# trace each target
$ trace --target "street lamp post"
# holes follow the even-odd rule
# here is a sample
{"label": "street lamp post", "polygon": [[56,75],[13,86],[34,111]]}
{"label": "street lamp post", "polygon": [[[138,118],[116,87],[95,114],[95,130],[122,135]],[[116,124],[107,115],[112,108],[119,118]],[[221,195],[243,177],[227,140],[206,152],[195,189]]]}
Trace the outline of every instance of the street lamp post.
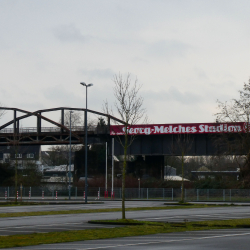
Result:
{"label": "street lamp post", "polygon": [[88,84],[84,83],[85,82],[80,82],[80,84],[86,87],[86,101],[85,118],[85,203],[87,203],[88,190],[87,175],[87,88],[93,86],[93,84],[92,83]]}
{"label": "street lamp post", "polygon": [[70,142],[69,157],[69,172],[68,176],[69,180],[69,199],[71,199],[71,157],[72,159],[71,154],[72,150],[71,149],[71,115],[73,112],[74,111],[70,111]]}

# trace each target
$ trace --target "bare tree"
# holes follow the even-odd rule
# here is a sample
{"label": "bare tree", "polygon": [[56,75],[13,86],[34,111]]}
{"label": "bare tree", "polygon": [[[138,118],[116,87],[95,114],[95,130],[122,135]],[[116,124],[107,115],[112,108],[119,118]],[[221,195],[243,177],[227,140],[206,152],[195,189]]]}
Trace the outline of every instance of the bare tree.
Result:
{"label": "bare tree", "polygon": [[239,99],[233,99],[229,102],[221,102],[217,100],[219,112],[215,114],[216,116],[216,120],[219,122],[245,122],[249,123],[250,121],[250,78],[248,83],[244,83],[243,90],[238,91],[240,95]]}
{"label": "bare tree", "polygon": [[[69,152],[69,145],[55,145],[57,146],[53,146],[49,147],[48,151],[43,155],[43,159],[42,160],[43,164],[53,166],[62,165],[66,165],[66,172],[70,171],[69,170],[69,157],[70,159]],[[71,127],[72,131],[73,131],[75,127],[82,126],[83,122],[83,120],[80,112],[75,111],[71,113]],[[69,128],[70,126],[70,111],[66,111],[64,115],[64,125]],[[82,145],[71,144],[71,148],[72,152],[79,151],[82,147]],[[90,125],[90,127],[95,125],[95,121],[93,120],[89,120],[88,123],[88,128]],[[66,186],[68,182],[68,175],[66,174],[65,182]],[[74,153],[71,157],[71,162],[73,162],[74,157]],[[59,122],[61,123],[61,119]]]}
{"label": "bare tree", "polygon": [[[135,135],[129,135],[129,127],[133,125],[138,124],[139,122],[143,123],[146,118],[145,114],[145,110],[143,107],[143,98],[139,94],[141,87],[138,83],[137,78],[133,81],[131,78],[131,74],[128,73],[125,77],[120,73],[114,76],[113,80],[114,84],[114,91],[115,101],[114,105],[116,112],[121,120],[124,122],[124,141],[119,136],[117,137],[120,143],[124,150],[124,156],[122,172],[122,219],[125,219],[125,184],[126,170],[128,155],[128,147],[131,145],[135,138]],[[107,114],[113,114],[113,110],[109,108],[107,101],[104,105],[104,109]]]}
{"label": "bare tree", "polygon": [[[5,115],[6,111],[2,109],[0,111],[0,119]],[[0,107],[2,107],[3,106],[0,102]]]}
{"label": "bare tree", "polygon": [[185,157],[190,151],[192,147],[193,143],[193,140],[189,134],[179,134],[173,146],[173,153],[179,155],[179,159],[181,163],[182,178],[181,193],[181,200],[180,202],[184,203],[184,173]]}
{"label": "bare tree", "polygon": [[[220,145],[224,146],[222,150],[227,154],[231,154],[230,153],[235,155],[235,159],[241,169],[243,177],[245,176],[250,179],[250,122],[250,78],[249,81],[243,85],[243,90],[239,90],[239,98],[230,100],[229,102],[223,102],[217,101],[219,111],[215,114],[217,122],[241,122],[245,123],[245,127],[244,131],[239,130],[237,133],[222,133],[221,137]],[[239,155],[245,155],[245,161],[243,166],[240,165],[242,161],[242,157]]]}
{"label": "bare tree", "polygon": [[17,202],[17,194],[18,186],[17,188],[18,180],[18,158],[19,146],[20,142],[23,138],[22,134],[18,131],[14,131],[13,134],[13,139],[11,143],[10,143],[14,150],[15,164],[14,163],[15,169],[15,202]]}

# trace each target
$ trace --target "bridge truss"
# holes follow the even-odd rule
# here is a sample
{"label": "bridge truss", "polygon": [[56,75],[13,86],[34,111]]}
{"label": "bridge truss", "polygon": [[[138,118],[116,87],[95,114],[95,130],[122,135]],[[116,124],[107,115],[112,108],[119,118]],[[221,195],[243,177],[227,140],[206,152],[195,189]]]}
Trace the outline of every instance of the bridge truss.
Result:
{"label": "bridge truss", "polygon": [[[80,111],[87,112],[95,114],[106,117],[108,121],[108,125],[101,128],[90,126],[86,128],[88,130],[88,134],[91,135],[90,141],[95,142],[101,141],[100,140],[97,135],[107,135],[109,132],[110,121],[112,120],[124,124],[124,122],[110,115],[103,113],[87,109],[77,108],[62,107],[49,109],[45,109],[32,112],[16,108],[0,107],[0,110],[6,111],[7,110],[13,110],[13,120],[10,121],[0,126],[0,146],[13,145],[17,144],[22,145],[48,145],[69,144],[69,136],[70,132],[69,128],[65,126],[64,121],[64,114],[66,110],[75,111]],[[84,125],[80,127],[72,127],[71,134],[71,138],[72,144],[82,144],[84,141],[85,129]],[[31,117],[34,116],[37,118],[37,126],[30,128],[20,128],[20,120]],[[44,113],[52,112],[53,111],[61,111],[61,123],[56,122],[44,116]],[[41,121],[43,120],[48,122],[51,124],[55,125],[55,127],[41,127]],[[24,113],[21,116],[17,117],[17,112]],[[13,125],[13,128],[6,128],[11,125]]]}

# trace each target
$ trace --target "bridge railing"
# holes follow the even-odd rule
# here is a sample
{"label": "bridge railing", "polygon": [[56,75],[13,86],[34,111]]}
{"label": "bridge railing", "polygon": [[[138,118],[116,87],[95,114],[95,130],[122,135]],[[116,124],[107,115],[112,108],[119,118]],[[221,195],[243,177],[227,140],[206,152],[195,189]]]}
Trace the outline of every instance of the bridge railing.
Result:
{"label": "bridge railing", "polygon": [[[41,133],[59,133],[61,132],[61,128],[57,127],[41,127]],[[19,133],[37,133],[37,127],[22,127],[24,128],[19,128]],[[87,128],[89,132],[97,132],[103,130],[107,129],[106,128],[102,129],[97,126],[88,126]],[[83,126],[72,126],[71,129],[73,131],[80,132],[85,131],[85,127]],[[7,133],[11,134],[14,133],[14,129],[12,128],[5,128],[1,130],[0,129],[0,133]],[[69,127],[68,128],[69,130]]]}

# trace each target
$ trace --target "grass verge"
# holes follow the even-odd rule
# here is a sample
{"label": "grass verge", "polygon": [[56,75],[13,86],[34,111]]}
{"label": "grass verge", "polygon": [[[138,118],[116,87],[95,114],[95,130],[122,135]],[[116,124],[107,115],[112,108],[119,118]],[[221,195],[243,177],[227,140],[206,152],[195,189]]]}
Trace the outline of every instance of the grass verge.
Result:
{"label": "grass verge", "polygon": [[161,233],[181,232],[186,231],[204,230],[215,229],[220,229],[241,228],[250,227],[250,219],[236,219],[238,220],[216,221],[190,222],[178,223],[170,223],[148,222],[143,222],[143,225],[138,225],[113,228],[70,231],[60,232],[44,233],[24,235],[0,236],[0,248],[17,247],[33,245],[45,244],[58,243],[78,241],[91,240],[112,238],[145,235]]}
{"label": "grass verge", "polygon": [[13,206],[26,206],[41,205],[47,205],[50,203],[42,202],[44,203],[38,202],[6,202],[4,203],[0,203],[0,207]]}
{"label": "grass verge", "polygon": [[[71,210],[50,211],[26,212],[22,212],[6,213],[0,213],[0,218],[9,217],[33,216],[52,215],[69,214],[90,213],[111,212],[119,212],[123,210],[120,208],[111,208],[109,209],[91,209]],[[185,205],[177,206],[179,205],[174,205],[167,207],[168,206],[160,207],[142,207],[130,208],[126,208],[126,211],[130,211],[149,210],[164,210],[171,209],[200,208],[215,207],[228,206],[232,206],[230,205],[219,205],[199,204],[194,204],[192,205]]]}

